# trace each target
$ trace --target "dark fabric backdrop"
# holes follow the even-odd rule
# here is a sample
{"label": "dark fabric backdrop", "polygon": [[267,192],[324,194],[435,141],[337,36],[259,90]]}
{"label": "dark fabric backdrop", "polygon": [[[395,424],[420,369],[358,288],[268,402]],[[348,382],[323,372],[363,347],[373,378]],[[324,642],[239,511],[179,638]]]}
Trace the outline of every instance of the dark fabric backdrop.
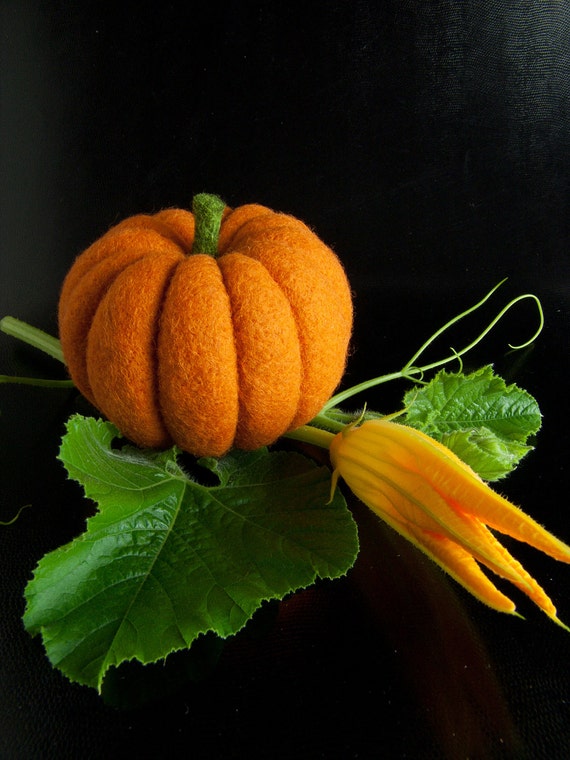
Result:
{"label": "dark fabric backdrop", "polygon": [[[570,91],[570,5],[556,0],[328,2],[119,3],[0,1],[1,154],[0,315],[10,314],[55,333],[59,285],[74,256],[114,223],[130,214],[189,204],[195,191],[216,192],[232,206],[254,201],[301,217],[342,257],[356,294],[356,325],[347,378],[351,383],[399,368],[429,334],[504,278],[510,278],[494,300],[495,311],[511,297],[530,290],[541,297],[547,326],[534,347],[514,355],[506,347],[531,335],[537,317],[528,303],[510,315],[468,361],[473,366],[494,361],[498,370],[536,395],[545,417],[537,449],[500,488],[561,538],[568,540],[568,407]],[[0,393],[0,518],[7,519],[23,504],[32,504],[14,525],[0,529],[0,757],[9,759],[134,757],[195,758],[565,758],[570,756],[570,636],[517,595],[526,622],[492,612],[473,600],[354,505],[364,539],[361,557],[349,578],[305,591],[282,605],[263,632],[235,637],[210,677],[161,696],[164,677],[151,703],[116,707],[51,670],[40,645],[22,630],[23,589],[41,555],[75,536],[84,525],[85,505],[55,459],[64,421],[79,402],[69,393],[2,385]],[[513,550],[555,598],[561,618],[570,624],[570,569],[517,545]],[[1,373],[61,376],[61,368],[3,336],[0,341]],[[386,412],[399,408],[403,386],[370,393],[368,405]],[[492,306],[455,334],[456,346],[494,314]]]}

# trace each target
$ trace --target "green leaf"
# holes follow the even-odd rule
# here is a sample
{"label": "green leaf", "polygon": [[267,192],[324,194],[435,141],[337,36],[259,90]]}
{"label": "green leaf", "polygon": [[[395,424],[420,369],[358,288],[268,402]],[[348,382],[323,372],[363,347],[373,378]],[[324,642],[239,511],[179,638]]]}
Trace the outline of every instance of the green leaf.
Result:
{"label": "green leaf", "polygon": [[516,441],[504,441],[487,428],[482,427],[477,429],[465,431],[458,431],[442,434],[440,441],[466,462],[470,464],[484,480],[495,481],[504,477],[514,469],[520,461],[533,447],[521,444]]}
{"label": "green leaf", "polygon": [[405,420],[406,424],[421,430],[450,448],[486,480],[496,480],[505,476],[515,468],[525,454],[533,448],[528,443],[529,437],[537,433],[541,425],[541,413],[536,400],[527,392],[512,384],[507,386],[502,378],[494,374],[492,366],[486,366],[470,374],[439,372],[425,387],[412,389],[405,394],[404,403],[407,408]]}
{"label": "green leaf", "polygon": [[221,460],[203,459],[199,463],[220,481],[211,487],[192,480],[179,465],[177,449],[161,452],[112,446],[119,433],[111,424],[78,415],[70,418],[59,455],[71,477],[83,485],[86,495],[98,503],[100,511],[88,521],[86,533],[42,558],[26,590],[27,606],[23,622],[30,633],[42,635],[48,657],[69,679],[100,689],[107,670],[133,658],[145,664],[162,659],[171,652],[189,647],[199,635],[211,631],[224,638],[240,630],[265,600],[278,599],[321,578],[336,578],[346,573],[356,558],[358,547],[356,526],[338,489],[329,504],[330,471],[293,452],[233,452]]}

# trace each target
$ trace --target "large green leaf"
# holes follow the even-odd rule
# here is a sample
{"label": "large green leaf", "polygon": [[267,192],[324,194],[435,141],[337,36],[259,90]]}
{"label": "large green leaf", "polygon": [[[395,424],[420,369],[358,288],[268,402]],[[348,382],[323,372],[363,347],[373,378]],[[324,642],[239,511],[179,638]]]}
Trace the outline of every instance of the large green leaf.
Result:
{"label": "large green leaf", "polygon": [[23,622],[32,634],[41,633],[49,660],[72,680],[100,689],[106,670],[132,658],[146,664],[163,658],[171,652],[189,647],[200,634],[211,631],[224,638],[240,630],[264,600],[278,599],[321,578],[336,578],[346,573],[356,558],[358,547],[356,526],[338,489],[329,504],[330,472],[294,452],[235,452],[220,460],[200,460],[202,467],[218,482],[208,486],[191,479],[182,469],[176,449],[163,452],[113,447],[119,432],[109,423],[74,415],[71,419],[59,454],[71,477],[83,485],[86,495],[97,502],[100,510],[88,521],[86,533],[42,558],[26,590],[27,606]]}
{"label": "large green leaf", "polygon": [[513,384],[507,386],[502,378],[494,374],[491,365],[466,375],[441,371],[425,387],[408,390],[403,401],[407,408],[405,420],[406,424],[421,430],[450,448],[486,480],[496,480],[507,475],[532,448],[527,442],[529,437],[537,433],[541,425],[541,413],[536,400],[526,391]]}

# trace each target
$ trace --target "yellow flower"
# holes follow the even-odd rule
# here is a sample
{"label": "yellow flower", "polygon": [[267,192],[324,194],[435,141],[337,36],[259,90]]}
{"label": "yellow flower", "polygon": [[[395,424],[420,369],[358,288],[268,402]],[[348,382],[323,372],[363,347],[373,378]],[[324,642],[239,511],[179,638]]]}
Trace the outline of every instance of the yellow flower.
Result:
{"label": "yellow flower", "polygon": [[518,508],[494,491],[468,466],[447,448],[422,432],[387,420],[368,420],[359,426],[350,426],[336,436],[330,446],[334,489],[340,475],[354,494],[387,523],[431,558],[482,602],[499,611],[515,613],[515,604],[497,589],[481,569],[479,563],[512,583],[531,598],[551,619],[566,628],[557,617],[554,605],[541,587],[495,537],[490,528],[529,544],[561,562],[570,562],[570,547],[556,538]]}

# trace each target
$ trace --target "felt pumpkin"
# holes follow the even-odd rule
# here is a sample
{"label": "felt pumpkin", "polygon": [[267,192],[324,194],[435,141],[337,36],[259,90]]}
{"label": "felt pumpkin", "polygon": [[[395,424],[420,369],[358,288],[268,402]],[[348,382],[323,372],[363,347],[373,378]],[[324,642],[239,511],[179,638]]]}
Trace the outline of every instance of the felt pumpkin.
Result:
{"label": "felt pumpkin", "polygon": [[78,256],[64,280],[59,303],[59,331],[63,353],[71,377],[81,393],[129,438],[140,446],[161,448],[174,444],[195,455],[219,456],[232,447],[251,450],[271,443],[284,433],[306,423],[318,413],[342,378],[352,326],[352,303],[349,285],[339,259],[302,221],[253,203],[229,210],[218,197],[201,194],[194,199],[193,212],[171,208],[152,215],[135,215],[116,225]]}

